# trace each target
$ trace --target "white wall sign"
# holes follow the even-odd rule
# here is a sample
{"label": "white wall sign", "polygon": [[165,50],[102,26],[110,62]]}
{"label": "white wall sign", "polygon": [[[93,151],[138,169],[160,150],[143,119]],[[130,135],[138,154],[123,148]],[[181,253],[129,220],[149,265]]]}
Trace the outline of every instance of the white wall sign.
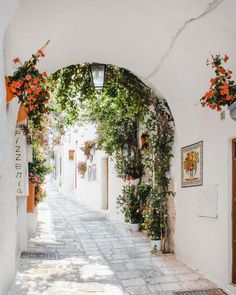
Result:
{"label": "white wall sign", "polygon": [[27,185],[26,187],[27,181],[27,169],[26,152],[26,139],[24,134],[23,131],[20,126],[17,126],[15,130],[15,159],[16,179],[16,195],[19,196],[26,196],[27,194]]}
{"label": "white wall sign", "polygon": [[216,185],[214,186],[206,186],[199,189],[198,202],[198,215],[199,217],[218,218],[218,190]]}

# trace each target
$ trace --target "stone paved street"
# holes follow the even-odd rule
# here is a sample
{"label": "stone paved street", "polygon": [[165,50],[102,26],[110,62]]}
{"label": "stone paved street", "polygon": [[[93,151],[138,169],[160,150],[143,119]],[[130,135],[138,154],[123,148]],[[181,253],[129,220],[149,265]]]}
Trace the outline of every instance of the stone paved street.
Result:
{"label": "stone paved street", "polygon": [[167,293],[171,295],[171,291],[215,287],[215,286],[195,272],[190,269],[177,260],[171,255],[163,255],[151,254],[150,241],[141,233],[131,233],[126,225],[116,221],[108,220],[103,214],[88,210],[70,197],[57,193],[50,188],[47,201],[39,206],[39,220],[36,238],[29,240],[28,251],[32,252],[55,253],[55,259],[32,259],[20,258],[18,270],[15,281],[9,293],[10,295],[25,294],[33,295],[38,294],[65,295],[74,294],[82,295],[95,294],[118,295],[129,294],[134,295]]}

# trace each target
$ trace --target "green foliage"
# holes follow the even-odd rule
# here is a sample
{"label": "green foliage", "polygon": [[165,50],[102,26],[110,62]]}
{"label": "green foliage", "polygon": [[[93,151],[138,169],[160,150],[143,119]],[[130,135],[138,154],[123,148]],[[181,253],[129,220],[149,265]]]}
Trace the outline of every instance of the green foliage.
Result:
{"label": "green foliage", "polygon": [[126,222],[135,223],[140,223],[140,225],[143,221],[143,216],[142,212],[144,207],[145,207],[146,198],[149,193],[150,189],[151,191],[151,186],[147,184],[141,184],[137,186],[133,185],[127,185],[123,187],[122,193],[117,199],[117,207],[121,209],[121,211],[124,215],[125,219]]}
{"label": "green foliage", "polygon": [[44,155],[38,152],[34,151],[33,159],[33,163],[29,163],[29,174],[31,174],[35,175],[40,179],[41,183],[44,181],[46,175],[51,172],[51,168],[50,167],[47,163],[47,161]]}
{"label": "green foliage", "polygon": [[42,201],[46,196],[46,192],[43,188],[43,183],[44,185],[46,175],[52,172],[52,168],[48,165],[47,161],[47,157],[50,153],[48,145],[48,135],[47,130],[50,123],[49,118],[44,117],[40,123],[41,128],[38,131],[38,125],[34,126],[34,121],[30,121],[28,127],[25,131],[27,133],[31,130],[33,149],[33,160],[31,164],[30,162],[28,166],[29,174],[29,181],[35,184],[35,205]]}
{"label": "green foliage", "polygon": [[139,149],[134,150],[136,151],[132,151],[129,153],[124,151],[118,152],[116,154],[116,162],[115,166],[117,173],[118,177],[119,177],[126,180],[130,180],[140,178],[143,176],[144,172],[144,167],[142,162],[141,153]]}
{"label": "green foliage", "polygon": [[173,193],[169,192],[163,192],[165,193],[158,192],[154,189],[151,189],[147,198],[146,207],[144,211],[144,224],[148,234],[151,238],[151,239],[156,240],[160,239],[164,237],[167,226],[168,226],[167,221],[168,214],[167,209],[166,203],[167,201],[166,195],[169,195]]}
{"label": "green foliage", "polygon": [[[53,78],[57,84],[57,90],[55,94],[57,115],[60,112],[59,122],[63,128],[77,122],[91,122],[96,125],[98,137],[98,148],[115,157],[117,175],[125,180],[141,178],[144,174],[153,180],[152,190],[144,193],[147,200],[147,208],[145,212],[145,224],[149,234],[153,238],[161,237],[166,239],[167,231],[167,223],[166,219],[167,211],[166,201],[169,194],[169,174],[172,155],[172,146],[174,138],[174,125],[172,116],[166,101],[154,95],[149,87],[145,86],[138,78],[128,71],[111,65],[106,66],[106,78],[104,87],[102,91],[98,91],[93,88],[89,72],[89,64],[71,66],[54,73]],[[144,201],[139,192],[140,186],[125,185],[117,201],[118,206],[124,214],[127,221],[134,222],[142,222],[143,218]],[[139,143],[140,130],[145,134],[146,142],[141,148]]]}

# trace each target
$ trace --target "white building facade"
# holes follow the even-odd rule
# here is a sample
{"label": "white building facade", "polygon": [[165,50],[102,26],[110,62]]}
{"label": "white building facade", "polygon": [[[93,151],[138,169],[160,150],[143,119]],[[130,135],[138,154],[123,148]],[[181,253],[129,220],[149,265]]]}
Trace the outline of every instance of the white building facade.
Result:
{"label": "white building facade", "polygon": [[[176,218],[175,241],[175,255],[192,268],[198,270],[227,291],[236,294],[236,287],[232,283],[232,193],[232,141],[236,136],[236,123],[230,118],[227,108],[225,112],[225,118],[218,113],[201,107],[199,100],[208,88],[210,78],[212,74],[205,64],[205,60],[212,54],[227,54],[230,58],[228,65],[236,76],[236,35],[236,3],[232,0],[217,0],[209,2],[205,0],[163,1],[111,0],[93,1],[73,0],[69,1],[61,0],[42,0],[37,9],[38,2],[30,0],[8,1],[1,0],[0,5],[1,24],[0,29],[0,72],[1,84],[4,85],[4,75],[12,73],[12,59],[19,55],[24,60],[49,39],[51,39],[46,58],[40,66],[51,74],[62,67],[85,62],[97,62],[115,65],[129,69],[156,92],[167,100],[173,114],[176,128],[175,132],[174,155],[171,172],[175,192]],[[4,99],[5,95],[4,87],[0,87],[1,100],[0,133],[0,219],[1,223],[0,230],[0,292],[4,295],[15,273],[17,239],[16,182],[14,176],[14,134],[17,112],[19,106],[16,99],[7,107]],[[96,180],[90,181],[79,179],[75,172],[78,159],[62,162],[66,157],[67,150],[76,150],[76,146],[70,146],[57,160],[57,172],[60,176],[60,184],[64,191],[73,193],[88,205],[94,206],[93,198],[96,198],[97,209],[101,210],[106,207],[105,193],[97,196],[98,188],[108,187],[108,209],[115,216],[115,199],[123,183],[115,177],[112,161],[108,160],[108,186],[100,176],[105,172],[106,155],[97,153],[94,159],[97,167]],[[203,186],[181,188],[181,148],[203,140]],[[202,217],[199,213],[199,203],[204,201],[211,212],[216,207],[216,217],[212,218],[209,213]],[[86,188],[87,195],[79,189]]]}

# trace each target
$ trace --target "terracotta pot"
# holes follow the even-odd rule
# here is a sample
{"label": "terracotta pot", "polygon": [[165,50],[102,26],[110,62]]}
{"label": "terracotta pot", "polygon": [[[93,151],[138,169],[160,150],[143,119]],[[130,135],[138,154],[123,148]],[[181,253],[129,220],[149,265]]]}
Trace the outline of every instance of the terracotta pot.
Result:
{"label": "terracotta pot", "polygon": [[33,213],[35,208],[35,203],[34,205],[35,199],[35,184],[29,183],[29,194],[27,198],[27,212],[29,213]]}
{"label": "terracotta pot", "polygon": [[11,89],[8,84],[9,80],[8,77],[5,77],[6,91],[6,102],[8,103],[14,98],[14,94],[12,90]]}
{"label": "terracotta pot", "polygon": [[17,122],[18,123],[19,123],[26,120],[27,118],[27,111],[26,107],[22,104],[21,105],[18,113]]}

